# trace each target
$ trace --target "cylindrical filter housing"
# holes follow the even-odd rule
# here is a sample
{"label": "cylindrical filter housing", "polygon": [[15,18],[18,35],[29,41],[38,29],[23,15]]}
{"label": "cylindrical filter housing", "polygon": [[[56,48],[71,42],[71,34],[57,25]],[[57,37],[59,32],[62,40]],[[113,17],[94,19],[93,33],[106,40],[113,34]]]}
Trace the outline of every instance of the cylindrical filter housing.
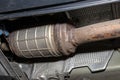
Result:
{"label": "cylindrical filter housing", "polygon": [[61,55],[56,46],[56,44],[54,38],[55,37],[54,34],[54,27],[51,25],[45,25],[47,26],[42,26],[33,28],[25,29],[16,31],[10,34],[9,39],[9,44],[12,51],[16,54],[21,57],[29,58],[40,57],[49,57],[54,56],[54,57],[58,56],[62,56]]}
{"label": "cylindrical filter housing", "polygon": [[39,26],[32,28],[20,30],[13,32],[12,32],[8,38],[8,42],[11,49],[15,54],[21,57],[29,58],[44,57],[56,57],[64,55],[70,55],[70,54],[75,52],[76,47],[80,44],[102,40],[116,38],[120,37],[120,19],[116,19],[118,20],[115,20],[99,23],[91,25],[85,26],[86,27],[74,28],[73,26],[66,24],[59,24],[51,25]]}

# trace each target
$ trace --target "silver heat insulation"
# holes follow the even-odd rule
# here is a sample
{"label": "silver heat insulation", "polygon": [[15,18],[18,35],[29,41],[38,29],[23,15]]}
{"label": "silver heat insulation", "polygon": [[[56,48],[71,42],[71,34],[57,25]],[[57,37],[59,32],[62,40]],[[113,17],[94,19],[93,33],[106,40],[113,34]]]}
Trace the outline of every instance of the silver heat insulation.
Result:
{"label": "silver heat insulation", "polygon": [[9,37],[10,38],[9,40],[9,44],[12,51],[17,55],[21,57],[29,58],[40,57],[46,57],[55,56],[59,56],[61,55],[57,50],[55,46],[54,35],[53,37],[54,30],[53,32],[53,27],[50,26],[52,25],[47,25],[45,26],[44,26],[32,28],[22,30],[13,32]]}

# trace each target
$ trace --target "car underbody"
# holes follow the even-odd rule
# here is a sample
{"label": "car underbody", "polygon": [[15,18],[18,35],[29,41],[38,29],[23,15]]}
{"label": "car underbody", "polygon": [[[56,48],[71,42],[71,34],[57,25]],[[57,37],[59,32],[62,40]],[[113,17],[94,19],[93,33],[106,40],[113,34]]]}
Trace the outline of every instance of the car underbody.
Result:
{"label": "car underbody", "polygon": [[0,79],[7,80],[119,80],[120,78],[120,38],[120,0],[38,0],[34,1],[30,0],[1,0],[0,3],[0,49]]}

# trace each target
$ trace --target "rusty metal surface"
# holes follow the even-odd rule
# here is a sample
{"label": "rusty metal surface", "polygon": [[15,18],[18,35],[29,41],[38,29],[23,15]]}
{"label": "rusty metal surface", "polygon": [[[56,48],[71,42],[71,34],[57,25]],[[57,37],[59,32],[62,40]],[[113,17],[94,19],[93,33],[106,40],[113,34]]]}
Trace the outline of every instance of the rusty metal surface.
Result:
{"label": "rusty metal surface", "polygon": [[78,44],[89,42],[102,40],[114,38],[120,37],[120,19],[116,19],[118,20],[115,20],[104,22],[91,25],[75,29],[72,30],[72,38],[71,38],[73,41],[73,43]]}
{"label": "rusty metal surface", "polygon": [[[67,24],[63,24],[49,25],[38,27],[27,29],[17,31],[12,33],[9,37],[9,43],[10,47],[15,54],[19,56],[28,58],[43,57],[58,57],[64,55],[69,55],[72,53],[74,53],[77,46],[83,43],[91,42],[96,41],[102,40],[115,38],[120,37],[120,19],[116,19],[116,20],[109,21],[95,24],[82,27],[78,28],[75,28],[71,25]],[[36,30],[37,28],[37,32]],[[14,44],[13,42],[14,40]]]}
{"label": "rusty metal surface", "polygon": [[69,36],[70,36],[69,32],[72,28],[73,30],[73,26],[66,24],[58,24],[56,25],[55,26],[55,32],[56,36],[55,36],[57,43],[58,48],[61,53],[63,53],[63,55],[70,55],[71,53],[75,52],[75,46],[72,44],[71,44]]}

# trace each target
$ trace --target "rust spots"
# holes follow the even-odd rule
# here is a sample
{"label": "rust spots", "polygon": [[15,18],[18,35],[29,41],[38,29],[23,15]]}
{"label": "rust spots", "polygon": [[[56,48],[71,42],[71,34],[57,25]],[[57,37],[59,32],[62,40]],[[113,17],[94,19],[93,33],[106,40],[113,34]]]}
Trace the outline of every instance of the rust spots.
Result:
{"label": "rust spots", "polygon": [[97,40],[104,39],[109,38],[107,39],[112,38],[119,37],[120,35],[120,30],[116,30],[114,31],[105,33],[97,34],[92,37],[92,39]]}
{"label": "rust spots", "polygon": [[104,38],[104,35],[98,34],[94,36],[93,35],[92,39],[99,39]]}
{"label": "rust spots", "polygon": [[115,32],[116,34],[120,34],[120,30],[116,30]]}

